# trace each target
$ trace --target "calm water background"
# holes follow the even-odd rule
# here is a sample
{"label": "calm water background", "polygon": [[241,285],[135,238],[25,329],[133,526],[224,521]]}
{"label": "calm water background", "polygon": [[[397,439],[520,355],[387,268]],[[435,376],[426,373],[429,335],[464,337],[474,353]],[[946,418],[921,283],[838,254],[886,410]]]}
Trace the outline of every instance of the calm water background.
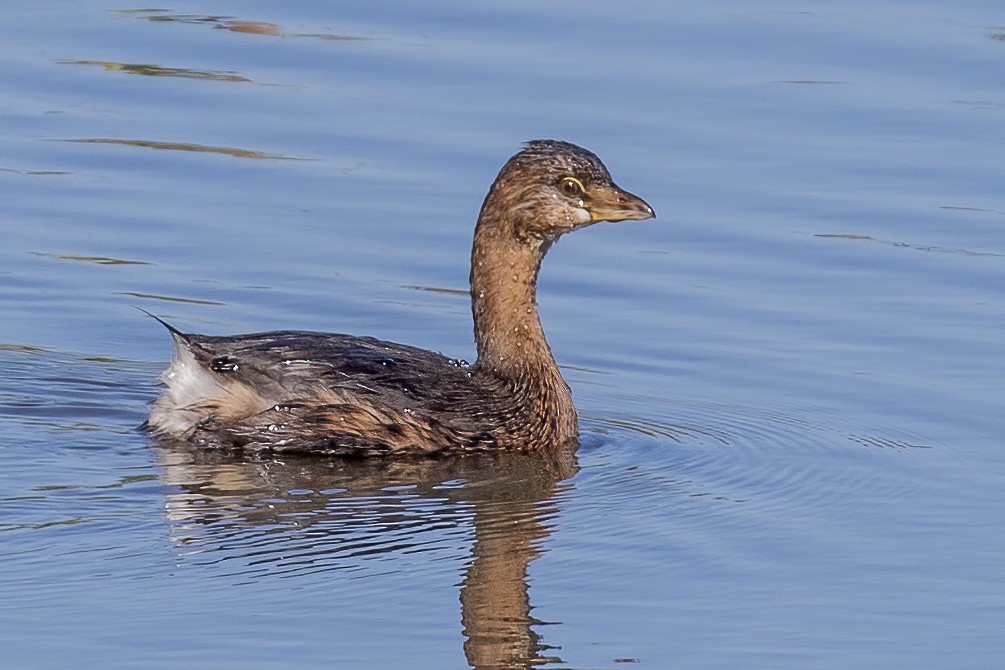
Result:
{"label": "calm water background", "polygon": [[[0,666],[13,668],[103,667],[576,668],[988,668],[1005,663],[1005,6],[986,2],[635,2],[607,3],[179,2],[153,10],[83,1],[9,0],[0,23],[0,468]],[[577,462],[519,457],[412,465],[281,461],[250,463],[158,449],[136,430],[170,353],[169,337],[138,306],[191,330],[216,334],[290,327],[370,334],[473,358],[465,280],[471,227],[488,183],[522,140],[555,136],[583,144],[602,156],[620,184],[650,200],[660,217],[652,223],[599,226],[561,241],[546,260],[539,298],[545,326],[585,419]]]}

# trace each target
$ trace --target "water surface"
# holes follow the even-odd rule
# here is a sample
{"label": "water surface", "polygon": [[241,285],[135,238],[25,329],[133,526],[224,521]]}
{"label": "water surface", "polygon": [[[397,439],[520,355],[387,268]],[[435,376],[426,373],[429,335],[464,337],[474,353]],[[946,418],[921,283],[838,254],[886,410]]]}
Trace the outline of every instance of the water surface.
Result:
{"label": "water surface", "polygon": [[[3,556],[0,663],[5,667],[62,668],[87,663],[108,668],[215,667],[487,668],[760,667],[987,668],[1005,658],[1005,455],[1005,351],[1005,207],[1001,141],[1005,110],[1005,16],[989,3],[696,3],[468,4],[192,2],[158,8],[13,1],[0,31],[0,194],[0,540]],[[473,359],[466,288],[470,231],[487,185],[522,140],[561,137],[597,151],[621,185],[651,201],[660,216],[653,222],[592,227],[555,245],[542,272],[539,301],[546,330],[582,413],[582,445],[575,454],[490,457],[405,464],[302,460],[245,461],[154,445],[137,429],[170,354],[169,337],[138,306],[189,330],[218,334],[293,327],[369,334]]]}

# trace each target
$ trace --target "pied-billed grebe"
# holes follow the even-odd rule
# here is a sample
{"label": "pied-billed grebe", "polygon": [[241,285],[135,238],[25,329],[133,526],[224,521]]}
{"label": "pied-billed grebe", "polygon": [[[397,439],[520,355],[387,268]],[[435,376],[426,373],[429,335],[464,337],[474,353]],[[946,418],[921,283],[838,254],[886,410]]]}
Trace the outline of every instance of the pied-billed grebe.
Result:
{"label": "pied-billed grebe", "polygon": [[570,392],[553,357],[538,316],[535,297],[539,266],[547,250],[562,234],[601,221],[644,220],[655,216],[653,209],[640,198],[619,188],[598,156],[574,144],[552,140],[531,141],[504,165],[483,203],[474,234],[470,281],[477,360],[471,367],[437,353],[367,337],[297,331],[283,331],[224,337],[184,334],[168,325],[177,346],[174,361],[161,377],[168,388],[154,404],[147,426],[159,435],[209,447],[358,456],[544,448],[569,443],[577,438],[577,416]]}

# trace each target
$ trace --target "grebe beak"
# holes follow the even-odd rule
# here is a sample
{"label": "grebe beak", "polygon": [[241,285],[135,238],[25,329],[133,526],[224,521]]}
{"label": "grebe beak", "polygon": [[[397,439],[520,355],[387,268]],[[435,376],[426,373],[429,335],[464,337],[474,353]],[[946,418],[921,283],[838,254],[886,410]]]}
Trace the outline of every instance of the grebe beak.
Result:
{"label": "grebe beak", "polygon": [[615,222],[627,220],[645,220],[655,217],[655,210],[641,198],[611,183],[611,185],[590,190],[589,199],[585,205],[590,214],[592,222],[607,221]]}

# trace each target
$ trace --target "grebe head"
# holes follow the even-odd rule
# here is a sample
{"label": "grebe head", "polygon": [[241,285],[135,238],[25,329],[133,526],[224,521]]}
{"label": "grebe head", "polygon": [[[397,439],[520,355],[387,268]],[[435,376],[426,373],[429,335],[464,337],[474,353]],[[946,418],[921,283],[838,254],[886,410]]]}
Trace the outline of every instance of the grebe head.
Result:
{"label": "grebe head", "polygon": [[653,208],[640,198],[616,185],[605,165],[595,154],[574,144],[556,140],[535,140],[527,143],[525,148],[511,158],[501,170],[482,207],[480,224],[491,225],[504,229],[519,239],[538,240],[548,244],[562,234],[601,221],[645,220],[656,216]]}

